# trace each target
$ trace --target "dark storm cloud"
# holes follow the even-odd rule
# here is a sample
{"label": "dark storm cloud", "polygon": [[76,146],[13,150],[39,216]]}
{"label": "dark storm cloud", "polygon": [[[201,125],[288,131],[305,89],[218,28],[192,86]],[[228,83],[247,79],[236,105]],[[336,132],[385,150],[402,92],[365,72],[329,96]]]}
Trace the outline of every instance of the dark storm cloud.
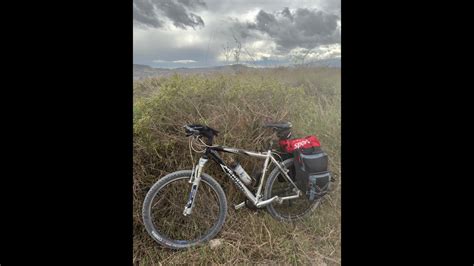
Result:
{"label": "dark storm cloud", "polygon": [[293,21],[293,16],[289,10],[289,9],[290,8],[286,7],[282,10],[281,14],[285,17],[286,17],[292,21]]}
{"label": "dark storm cloud", "polygon": [[157,28],[164,26],[164,17],[168,18],[175,26],[184,29],[188,27],[194,28],[198,26],[204,26],[204,22],[202,18],[194,13],[190,12],[190,11],[206,7],[206,3],[201,0],[133,0],[133,14],[134,22],[145,26]]}
{"label": "dark storm cloud", "polygon": [[[265,60],[265,64],[271,61],[275,64],[289,62],[300,54],[307,55],[307,60],[330,57],[334,54],[340,55],[340,0],[276,0],[272,1],[264,0],[133,0],[134,32],[134,63],[151,65],[155,67],[187,67],[220,65],[234,62],[232,58],[225,62],[224,47],[236,48],[240,42],[242,49],[240,62],[253,62],[260,60]],[[193,27],[197,30],[186,30]]]}
{"label": "dark storm cloud", "polygon": [[163,21],[157,18],[155,11],[155,7],[153,3],[151,1],[145,0],[134,0],[133,3],[133,16],[134,22],[148,26],[157,28],[162,26],[163,25]]}
{"label": "dark storm cloud", "polygon": [[180,3],[188,7],[207,7],[206,3],[204,1],[200,0],[176,0]]}
{"label": "dark storm cloud", "polygon": [[337,23],[340,18],[336,15],[327,13],[320,10],[316,10],[303,8],[299,8],[292,12],[288,8],[284,8],[281,12],[270,13],[260,10],[255,19],[255,23],[248,23],[246,26],[247,30],[266,34],[274,40],[280,50],[286,51],[298,47],[310,49],[322,44],[340,43],[340,34]]}

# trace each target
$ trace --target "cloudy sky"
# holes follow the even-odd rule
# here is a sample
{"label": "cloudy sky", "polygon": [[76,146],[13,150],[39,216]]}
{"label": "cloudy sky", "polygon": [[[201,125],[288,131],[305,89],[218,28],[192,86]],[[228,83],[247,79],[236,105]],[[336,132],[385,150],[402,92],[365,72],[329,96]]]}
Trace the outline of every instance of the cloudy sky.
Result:
{"label": "cloudy sky", "polygon": [[230,64],[238,62],[257,66],[271,66],[314,61],[324,59],[337,58],[341,56],[340,45],[341,25],[340,0],[183,0],[133,0],[133,49],[134,63],[166,68],[185,67],[200,67]]}

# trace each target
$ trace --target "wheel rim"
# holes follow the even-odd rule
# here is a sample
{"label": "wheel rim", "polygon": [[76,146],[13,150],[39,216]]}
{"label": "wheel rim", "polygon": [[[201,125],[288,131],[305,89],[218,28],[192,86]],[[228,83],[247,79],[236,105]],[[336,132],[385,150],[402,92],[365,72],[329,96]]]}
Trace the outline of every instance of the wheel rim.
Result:
{"label": "wheel rim", "polygon": [[201,180],[194,202],[193,210],[191,215],[185,216],[183,214],[184,207],[187,202],[191,186],[188,182],[190,177],[181,177],[167,182],[161,189],[156,192],[150,204],[149,211],[155,234],[157,234],[167,242],[171,242],[175,244],[193,244],[201,241],[215,229],[218,225],[221,209],[217,191],[206,181],[202,179]]}
{"label": "wheel rim", "polygon": [[[306,195],[301,195],[299,198],[287,200],[284,201],[280,204],[276,202],[272,203],[271,207],[278,216],[283,219],[288,220],[300,219],[306,215],[314,209],[318,203],[318,201],[311,201],[307,199]],[[270,194],[269,198],[276,196],[282,197],[286,196],[295,195],[294,186],[289,182],[286,179],[281,172],[278,172],[277,176],[274,178],[272,183],[269,188],[270,190]],[[294,166],[292,164],[290,167],[286,166],[289,170],[288,175],[293,179],[295,172]],[[285,180],[282,182],[278,180]]]}

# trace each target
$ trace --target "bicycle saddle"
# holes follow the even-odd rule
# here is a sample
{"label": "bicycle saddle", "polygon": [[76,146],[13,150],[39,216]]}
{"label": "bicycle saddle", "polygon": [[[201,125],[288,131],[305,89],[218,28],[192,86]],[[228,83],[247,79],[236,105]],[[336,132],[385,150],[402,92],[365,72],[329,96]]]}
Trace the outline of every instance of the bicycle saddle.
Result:
{"label": "bicycle saddle", "polygon": [[278,122],[276,123],[267,123],[263,125],[263,127],[267,127],[277,129],[282,129],[280,130],[287,129],[288,129],[292,127],[292,124],[289,122]]}

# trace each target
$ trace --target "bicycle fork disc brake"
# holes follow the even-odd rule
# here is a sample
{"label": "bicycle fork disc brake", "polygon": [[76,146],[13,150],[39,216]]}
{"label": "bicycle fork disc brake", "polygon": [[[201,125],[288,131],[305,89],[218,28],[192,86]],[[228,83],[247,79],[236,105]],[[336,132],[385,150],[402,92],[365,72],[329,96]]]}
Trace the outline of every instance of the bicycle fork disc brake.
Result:
{"label": "bicycle fork disc brake", "polygon": [[192,209],[194,205],[194,202],[201,178],[201,175],[202,169],[207,161],[209,160],[201,157],[197,166],[198,167],[194,167],[192,173],[189,183],[192,183],[191,190],[190,192],[188,201],[184,209],[183,214],[185,216],[189,215],[192,213]]}

